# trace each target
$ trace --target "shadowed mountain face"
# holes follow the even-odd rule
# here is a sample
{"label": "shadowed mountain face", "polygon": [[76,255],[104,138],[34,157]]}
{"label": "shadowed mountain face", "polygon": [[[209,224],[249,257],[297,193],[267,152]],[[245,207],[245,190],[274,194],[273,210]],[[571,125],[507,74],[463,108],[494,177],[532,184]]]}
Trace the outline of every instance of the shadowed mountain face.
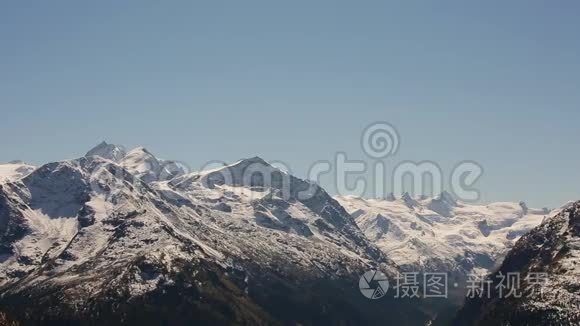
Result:
{"label": "shadowed mountain face", "polygon": [[[455,325],[576,325],[580,324],[580,257],[580,202],[576,202],[563,209],[560,213],[546,221],[521,238],[507,256],[500,269],[489,277],[493,284],[488,298],[487,293],[468,301],[456,318]],[[521,283],[513,288],[520,289],[518,295],[506,295],[509,291],[500,289],[501,276],[509,273],[515,273]]]}
{"label": "shadowed mountain face", "polygon": [[[166,178],[158,178],[160,161],[144,149],[129,152],[126,157],[118,157],[122,153],[115,145],[102,144],[86,158],[48,164],[37,169],[25,178],[0,185],[0,308],[3,317],[29,324],[126,324],[274,325],[278,324],[329,325],[395,324],[422,325],[428,318],[411,302],[400,300],[371,301],[361,295],[358,288],[359,277],[367,270],[377,269],[392,277],[398,269],[364,235],[344,209],[321,188],[278,171],[259,159],[244,160],[223,169],[189,174],[176,173]],[[274,172],[271,183],[258,178],[220,178],[227,173],[241,174],[250,167],[259,171]],[[280,183],[287,177],[288,189]]]}

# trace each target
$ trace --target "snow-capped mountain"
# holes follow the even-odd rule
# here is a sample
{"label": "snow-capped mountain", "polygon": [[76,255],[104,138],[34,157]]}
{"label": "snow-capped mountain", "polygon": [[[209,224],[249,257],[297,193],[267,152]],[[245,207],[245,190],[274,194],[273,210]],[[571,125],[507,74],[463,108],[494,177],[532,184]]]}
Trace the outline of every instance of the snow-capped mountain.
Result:
{"label": "snow-capped mountain", "polygon": [[391,276],[397,271],[396,266],[359,230],[350,214],[320,187],[277,170],[259,158],[246,159],[219,169],[186,174],[178,173],[161,177],[164,163],[144,148],[137,148],[121,158],[109,155],[111,150],[102,151],[104,158],[94,154],[78,159],[47,164],[19,180],[0,185],[0,310],[12,318],[28,323],[44,324],[90,320],[95,324],[137,323],[142,324],[286,324],[357,324],[390,322],[398,324],[422,324],[426,319],[425,315],[405,301],[381,301],[381,310],[365,301],[358,291],[358,278],[367,270],[378,269]]}
{"label": "snow-capped mountain", "polygon": [[523,203],[498,202],[487,205],[472,205],[456,201],[449,193],[445,192],[434,198],[413,198],[407,192],[398,199],[391,194],[388,199],[366,199],[348,196],[335,197],[348,211],[369,240],[375,243],[391,259],[405,270],[412,271],[439,271],[450,272],[461,281],[468,273],[482,273],[486,274],[499,264],[517,239],[537,225],[551,213],[546,209],[530,209]]}
{"label": "snow-capped mountain", "polygon": [[143,147],[139,147],[132,150],[124,157],[119,161],[120,165],[133,175],[136,176],[146,183],[158,181],[168,180],[186,173],[187,171],[185,168],[174,161],[159,159]]}
{"label": "snow-capped mountain", "polygon": [[0,184],[7,182],[15,181],[31,173],[35,168],[34,166],[25,163],[21,161],[13,161],[6,164],[0,164]]}
{"label": "snow-capped mountain", "polygon": [[[484,290],[483,294],[468,301],[455,320],[455,325],[559,325],[580,325],[580,201],[566,206],[558,213],[519,239],[497,272],[488,277],[492,284],[489,291]],[[509,273],[517,276],[517,281],[512,281],[511,285],[501,290],[500,281]],[[516,291],[511,295],[506,295],[512,287]]]}
{"label": "snow-capped mountain", "polygon": [[[90,320],[94,323],[195,324],[380,324],[384,323],[422,325],[428,318],[418,302],[388,299],[374,304],[363,297],[357,289],[360,274],[376,268],[391,277],[400,271],[451,271],[451,282],[465,283],[466,274],[492,272],[520,237],[547,219],[547,229],[537,228],[535,239],[549,238],[547,248],[560,248],[558,244],[565,243],[566,251],[543,253],[541,257],[569,255],[554,269],[563,276],[562,283],[553,283],[554,287],[571,289],[566,297],[569,303],[577,299],[572,282],[577,279],[574,228],[565,229],[562,215],[552,218],[558,211],[529,208],[524,202],[475,205],[460,202],[445,192],[434,198],[390,195],[384,200],[340,196],[333,198],[318,185],[295,177],[275,168],[257,156],[214,169],[189,173],[180,162],[160,159],[142,146],[127,152],[122,147],[103,142],[79,159],[50,163],[37,168],[18,161],[0,167],[0,239],[0,322],[5,316],[25,323],[49,324]],[[511,253],[506,262],[523,260],[522,255]],[[533,243],[525,235],[516,245],[514,252],[524,243]]]}
{"label": "snow-capped mountain", "polygon": [[98,156],[112,161],[117,162],[121,161],[126,155],[126,151],[123,147],[116,145],[112,144],[108,144],[108,143],[104,141],[86,153],[85,157]]}

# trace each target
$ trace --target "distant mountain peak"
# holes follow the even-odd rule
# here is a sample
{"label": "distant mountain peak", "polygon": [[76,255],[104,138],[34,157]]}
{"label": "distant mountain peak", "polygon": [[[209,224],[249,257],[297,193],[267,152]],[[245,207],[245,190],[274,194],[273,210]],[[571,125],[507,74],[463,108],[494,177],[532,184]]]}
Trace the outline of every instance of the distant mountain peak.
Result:
{"label": "distant mountain peak", "polygon": [[255,156],[250,158],[240,160],[232,164],[221,166],[211,169],[198,172],[194,174],[203,176],[203,178],[208,185],[218,183],[229,182],[225,179],[232,179],[228,181],[237,184],[244,184],[248,178],[254,179],[256,177],[264,177],[268,178],[273,176],[274,173],[281,171],[271,165],[259,156]]}
{"label": "distant mountain peak", "polygon": [[528,206],[527,206],[526,202],[522,201],[520,201],[519,204],[522,209],[522,211],[524,215],[528,214],[529,210]]}
{"label": "distant mountain peak", "polygon": [[144,153],[149,155],[153,155],[149,150],[142,146],[138,146],[130,151],[129,153],[140,153],[138,152]]}
{"label": "distant mountain peak", "polygon": [[9,162],[7,163],[10,164],[17,164],[24,165],[27,163],[21,160],[14,160]]}
{"label": "distant mountain peak", "polygon": [[418,203],[408,192],[404,192],[401,198],[407,207],[411,208],[415,207],[419,204]]}
{"label": "distant mountain peak", "polygon": [[455,201],[454,197],[448,192],[445,190],[444,190],[439,194],[438,198],[443,199],[441,200],[451,201]]}
{"label": "distant mountain peak", "polygon": [[90,150],[85,154],[85,157],[95,156],[99,156],[103,158],[117,162],[121,161],[125,156],[127,154],[125,149],[121,146],[107,143],[106,141],[103,141]]}
{"label": "distant mountain peak", "polygon": [[154,156],[153,154],[143,147],[137,147],[128,152],[125,156],[119,163],[131,173],[138,177],[146,183],[157,181],[158,179],[161,168],[161,161]]}
{"label": "distant mountain peak", "polygon": [[428,205],[428,208],[444,217],[448,217],[452,215],[452,209],[458,205],[454,197],[450,193],[446,191],[442,191],[441,193],[430,201]]}
{"label": "distant mountain peak", "polygon": [[259,156],[255,156],[250,158],[240,160],[237,162],[229,166],[239,166],[258,165],[262,165],[266,166],[271,167],[271,165]]}
{"label": "distant mountain peak", "polygon": [[14,181],[18,180],[28,175],[33,171],[34,171],[35,167],[26,163],[22,161],[12,161],[7,164],[0,164],[0,183]]}

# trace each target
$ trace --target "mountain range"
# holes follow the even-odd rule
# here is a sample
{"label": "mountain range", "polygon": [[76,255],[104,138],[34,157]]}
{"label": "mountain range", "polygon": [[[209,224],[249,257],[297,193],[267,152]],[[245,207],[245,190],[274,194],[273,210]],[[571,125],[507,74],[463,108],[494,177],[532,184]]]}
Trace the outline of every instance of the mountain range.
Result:
{"label": "mountain range", "polygon": [[[500,202],[484,205],[470,204],[457,201],[446,191],[433,198],[425,197],[412,198],[407,192],[397,199],[392,193],[385,199],[369,199],[347,196],[336,196],[337,201],[352,215],[360,229],[364,232],[366,236],[404,271],[448,272],[452,281],[463,285],[469,274],[487,274],[497,268],[507,253],[519,238],[553,214],[548,208],[536,209],[528,208],[525,203]],[[464,293],[459,293],[461,302]]]}
{"label": "mountain range", "polygon": [[[394,312],[386,316],[358,292],[358,278],[367,270],[380,270],[391,277],[397,270],[396,265],[365,237],[349,214],[321,187],[280,172],[259,158],[246,159],[216,170],[188,173],[181,171],[167,175],[163,172],[168,165],[141,147],[122,155],[119,147],[102,144],[82,158],[46,164],[21,177],[8,176],[11,181],[0,185],[0,308],[8,317],[29,324],[59,324],[64,321],[75,324],[233,324],[256,325],[289,324],[357,324],[384,321],[419,324],[429,318],[416,307],[404,301],[393,301],[386,305]],[[240,178],[247,169],[264,170],[274,176],[267,187],[261,178]],[[288,194],[282,194],[282,184],[288,184]]]}
{"label": "mountain range", "polygon": [[[315,183],[297,178],[275,168],[259,157],[249,158],[211,170],[191,172],[176,161],[159,159],[144,147],[126,151],[123,147],[103,142],[80,158],[35,167],[18,161],[0,165],[0,317],[26,324],[109,324],[296,325],[339,325],[388,324],[423,325],[436,319],[438,312],[423,301],[400,299],[367,300],[358,290],[359,279],[366,271],[379,270],[393,282],[399,273],[409,271],[450,273],[452,283],[464,284],[470,273],[491,273],[507,262],[530,234],[562,217],[562,210],[531,209],[523,202],[480,205],[459,202],[445,192],[434,198],[391,195],[384,199],[368,199],[346,196],[332,196]],[[455,305],[465,296],[458,292]],[[468,302],[462,313],[475,304]]]}

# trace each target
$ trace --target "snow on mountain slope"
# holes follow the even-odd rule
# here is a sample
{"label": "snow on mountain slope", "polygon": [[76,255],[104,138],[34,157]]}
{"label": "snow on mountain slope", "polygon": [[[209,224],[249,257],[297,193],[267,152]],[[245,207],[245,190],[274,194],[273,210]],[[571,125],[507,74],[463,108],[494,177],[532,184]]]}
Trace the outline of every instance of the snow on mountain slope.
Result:
{"label": "snow on mountain slope", "polygon": [[127,171],[140,178],[147,183],[157,180],[157,176],[162,165],[156,157],[143,147],[139,147],[130,151],[126,156],[121,159],[120,164],[123,168],[127,169]]}
{"label": "snow on mountain slope", "polygon": [[412,271],[442,271],[453,272],[460,278],[471,272],[487,273],[497,266],[518,238],[540,223],[550,212],[545,209],[528,209],[524,203],[494,203],[487,205],[471,205],[455,201],[450,194],[445,192],[435,198],[413,198],[405,193],[399,200],[391,196],[391,200],[367,199],[347,196],[335,197],[355,219],[362,231],[393,260],[404,269]]}
{"label": "snow on mountain slope", "polygon": [[384,256],[374,246],[370,245],[349,214],[329,195],[319,186],[294,177],[273,167],[260,158],[256,157],[237,162],[219,169],[194,173],[178,177],[168,182],[151,185],[162,191],[166,191],[167,198],[191,198],[194,203],[209,205],[222,216],[226,214],[224,222],[220,227],[237,225],[236,228],[242,228],[249,223],[271,230],[277,230],[309,239],[314,242],[323,241],[338,245],[338,250],[363,261],[369,257],[373,260],[385,260]]}
{"label": "snow on mountain slope", "polygon": [[[492,284],[491,291],[487,291],[482,295],[468,301],[456,318],[454,325],[580,325],[580,319],[580,229],[580,201],[566,206],[544,222],[519,239],[507,256],[498,271],[488,277]],[[500,274],[505,275],[517,275],[517,281],[500,292],[499,288]],[[516,291],[516,295],[505,295],[512,286]]]}
{"label": "snow on mountain slope", "polygon": [[104,141],[86,153],[85,157],[97,156],[118,163],[130,173],[138,177],[147,184],[155,181],[168,180],[187,173],[187,168],[182,164],[176,161],[159,159],[143,147],[138,147],[128,152],[126,152],[123,146],[109,144]]}
{"label": "snow on mountain slope", "polygon": [[15,161],[5,164],[0,164],[0,184],[3,183],[17,180],[27,175],[33,171],[35,167],[19,161]]}
{"label": "snow on mountain slope", "polygon": [[[386,317],[357,302],[364,299],[355,287],[361,274],[369,269],[379,269],[392,276],[397,268],[364,236],[348,213],[320,187],[281,172],[258,158],[241,161],[221,169],[183,175],[160,181],[157,177],[161,161],[144,149],[139,148],[130,152],[117,163],[97,155],[44,165],[23,179],[0,186],[0,304],[7,313],[31,322],[39,322],[41,317],[56,320],[82,320],[87,317],[109,323],[112,317],[136,320],[145,316],[147,322],[168,322],[157,318],[179,318],[183,321],[234,320],[247,324],[297,323],[318,324],[331,321],[363,324],[373,320],[390,320],[395,323],[422,323],[424,315],[402,302],[383,302],[387,310],[414,312],[394,314]],[[257,169],[250,178],[243,177],[248,169]],[[172,302],[191,302],[186,306],[172,306]],[[169,309],[174,314],[159,313]]]}
{"label": "snow on mountain slope", "polygon": [[139,147],[132,150],[123,157],[120,161],[120,165],[130,173],[138,177],[146,183],[150,183],[155,181],[168,180],[186,173],[186,169],[175,161],[159,159],[146,149],[142,147]]}

